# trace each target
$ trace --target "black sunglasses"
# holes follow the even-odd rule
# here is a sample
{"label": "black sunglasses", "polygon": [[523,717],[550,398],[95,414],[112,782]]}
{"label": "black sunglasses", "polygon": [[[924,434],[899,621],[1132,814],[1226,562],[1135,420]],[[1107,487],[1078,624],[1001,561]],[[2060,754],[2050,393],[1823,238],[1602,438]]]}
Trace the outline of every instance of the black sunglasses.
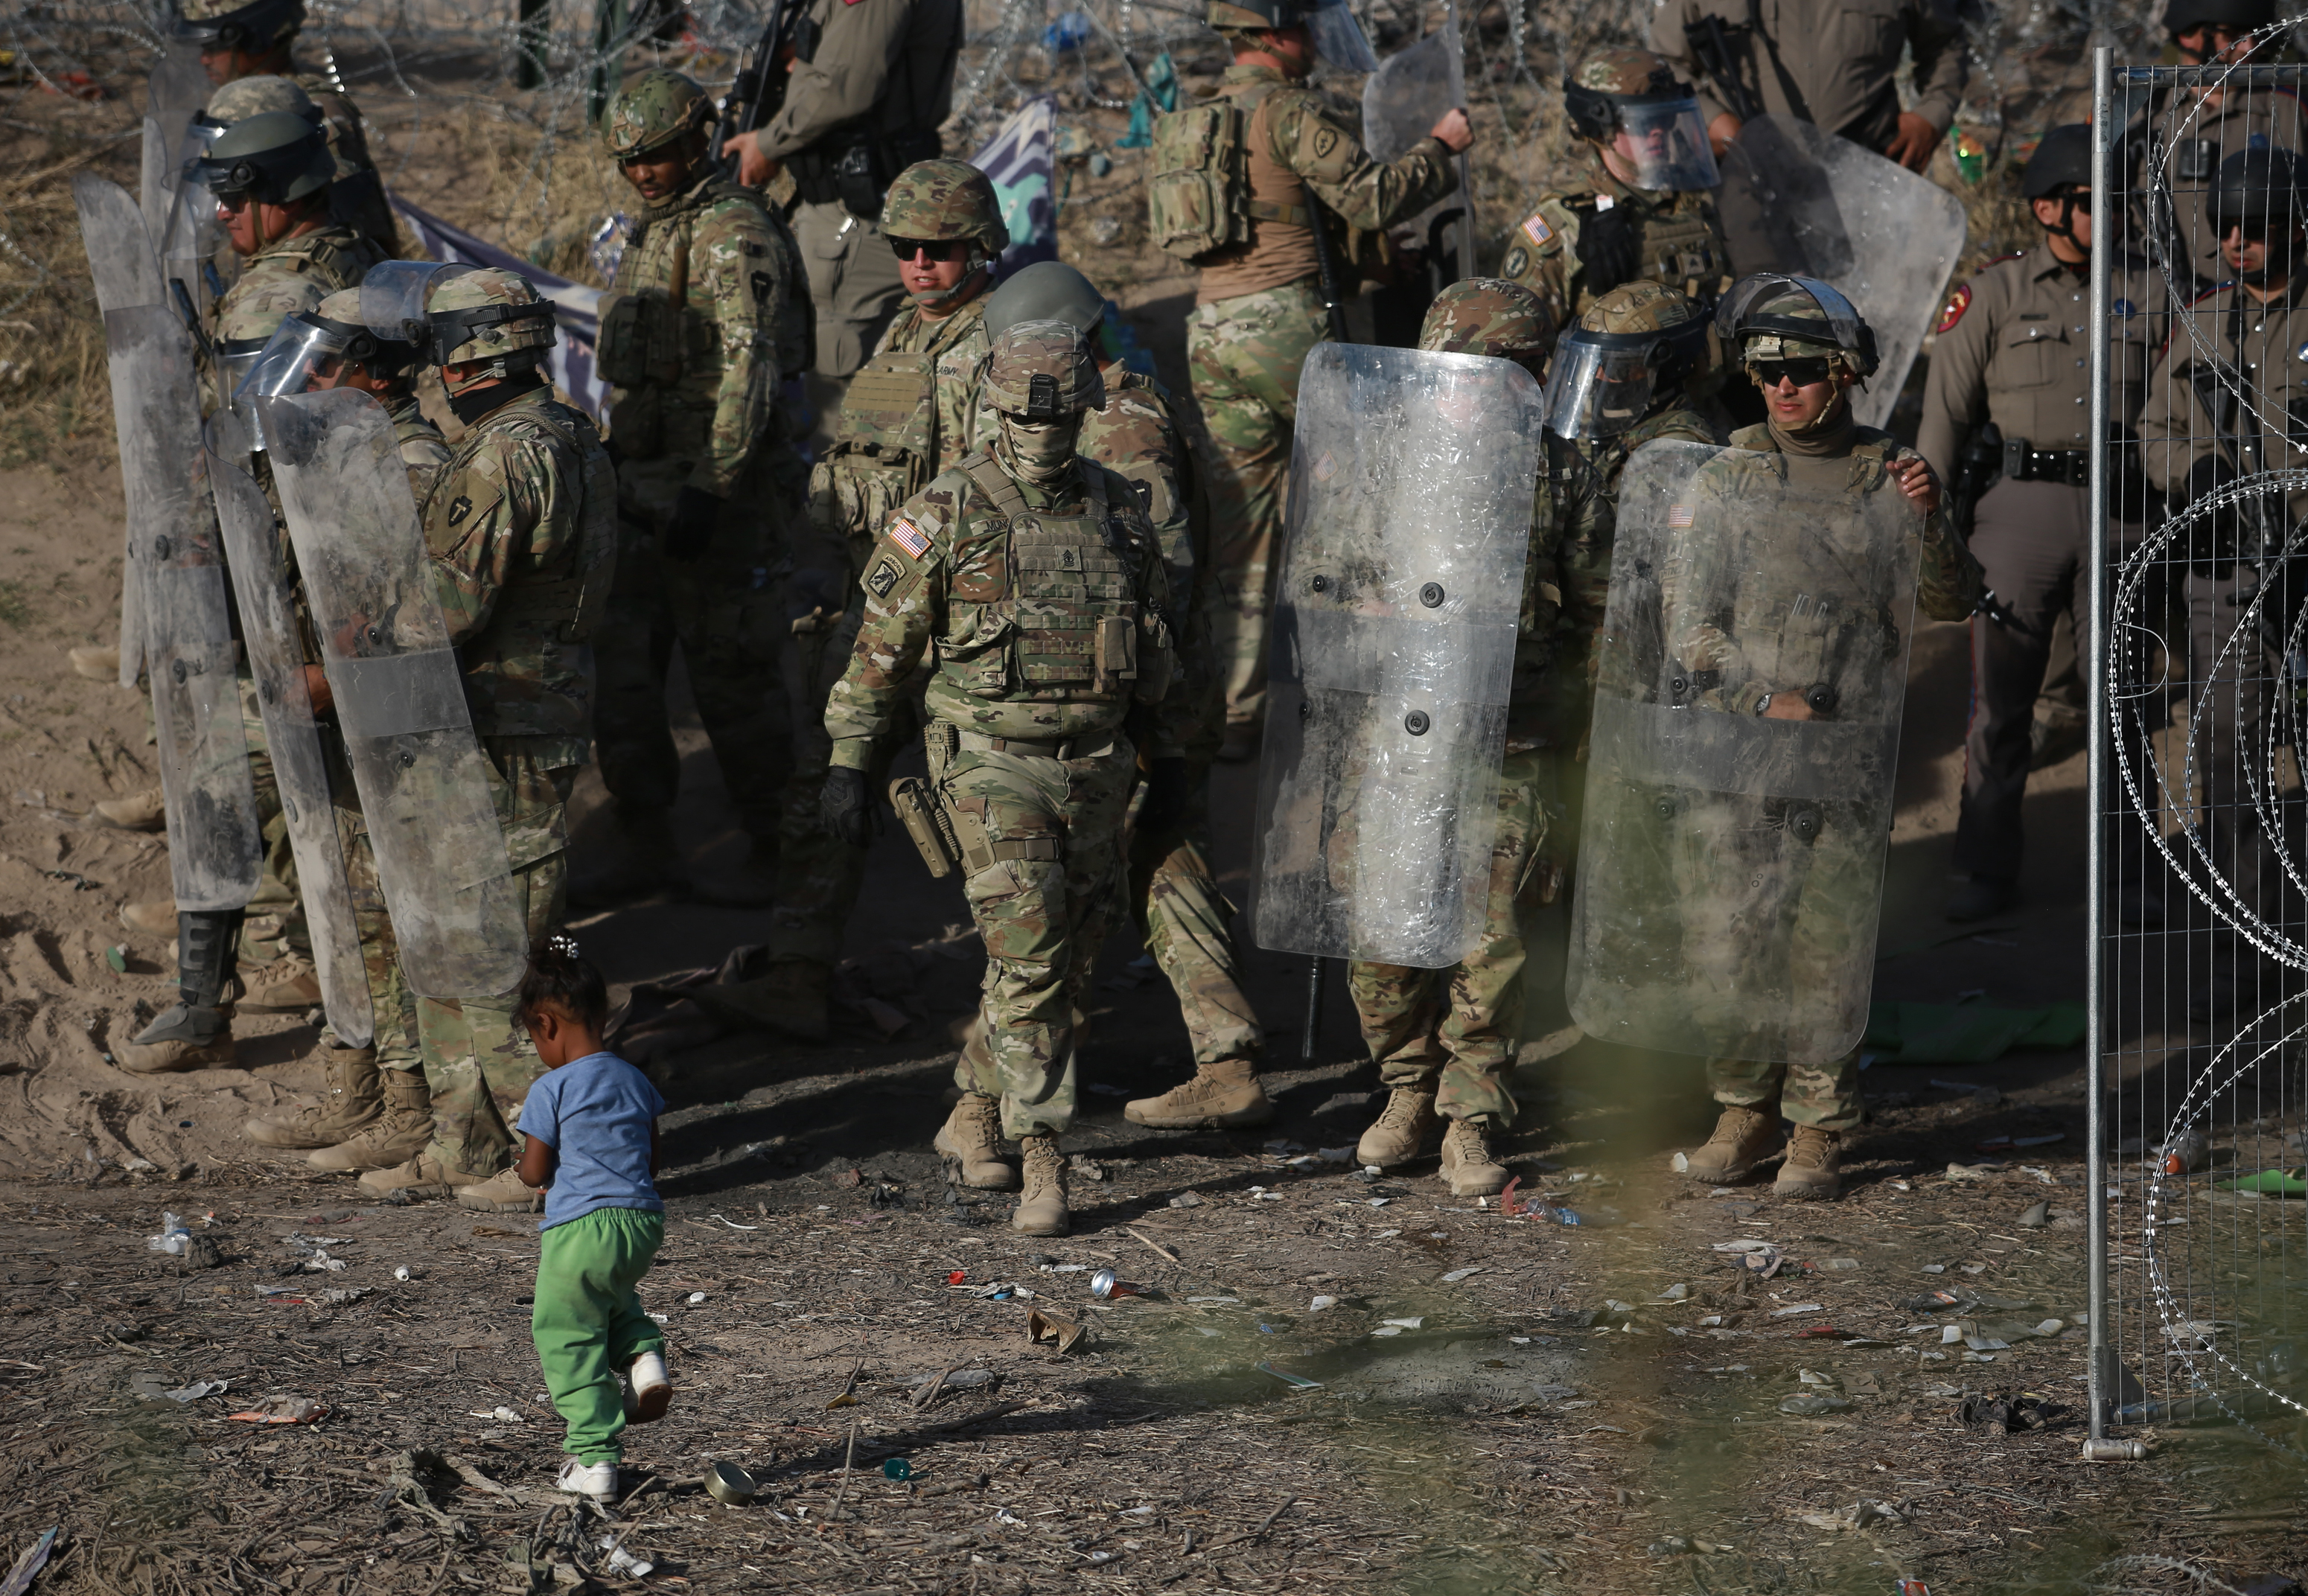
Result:
{"label": "black sunglasses", "polygon": [[920,240],[891,236],[888,240],[900,261],[911,261],[918,255],[933,262],[945,262],[967,248],[967,240]]}
{"label": "black sunglasses", "polygon": [[1761,385],[1768,388],[1778,387],[1784,380],[1800,387],[1829,381],[1833,364],[1825,357],[1808,357],[1788,360],[1761,360],[1752,363],[1750,367]]}

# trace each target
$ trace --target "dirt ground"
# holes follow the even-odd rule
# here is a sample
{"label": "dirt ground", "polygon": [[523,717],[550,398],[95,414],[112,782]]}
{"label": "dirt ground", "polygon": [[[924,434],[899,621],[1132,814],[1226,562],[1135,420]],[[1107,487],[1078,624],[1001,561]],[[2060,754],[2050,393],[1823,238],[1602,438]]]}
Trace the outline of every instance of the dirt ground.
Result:
{"label": "dirt ground", "polygon": [[[1521,1188],[1583,1214],[1572,1229],[1450,1199],[1427,1163],[1369,1181],[1324,1152],[1349,1146],[1374,1112],[1374,1079],[1334,981],[1312,1060],[1297,1058],[1304,961],[1250,950],[1252,994],[1268,1022],[1276,1124],[1243,1135],[1147,1132],[1121,1119],[1122,1100],[1172,1085],[1188,1059],[1174,1000],[1120,943],[1106,950],[1079,1128],[1075,1235],[1035,1242],[1007,1230],[1008,1198],[950,1194],[927,1148],[952,1080],[948,1024],[969,1010],[982,965],[957,888],[930,882],[900,833],[877,843],[828,1045],[728,1036],[670,1057],[667,1244],[644,1300],[667,1320],[677,1400],[663,1424],[629,1435],[627,1495],[604,1513],[551,1491],[559,1437],[526,1332],[533,1230],[438,1204],[389,1207],[239,1139],[248,1114],[288,1100],[315,1033],[309,1017],[242,1019],[243,1068],[150,1078],[112,1068],[106,1053],[170,998],[168,947],[125,929],[119,908],[168,892],[163,845],[82,821],[91,802],[153,780],[138,697],[69,674],[65,650],[113,635],[121,503],[108,416],[95,415],[0,479],[0,1566],[59,1531],[39,1592],[768,1591],[1892,1592],[1906,1578],[1941,1592],[2280,1590],[2308,1564],[2294,1461],[2236,1429],[2153,1430],[2145,1463],[2082,1463],[2084,1067],[2080,1051],[2019,1052],[1979,1069],[1873,1065],[1843,1200],[1826,1206],[1684,1186],[1666,1166],[1711,1120],[1692,1060],[1609,1050],[1564,1029],[1559,907],[1538,917],[1512,1154]],[[1916,640],[1877,998],[2023,1007],[2080,998],[2084,954],[2081,760],[2037,778],[2023,906],[1967,934],[1938,919],[1960,768],[1967,634],[1927,623]],[[763,940],[765,914],[665,901],[581,920],[574,931],[623,991]],[[676,682],[685,767],[677,827],[701,874],[743,846],[710,755]],[[1244,899],[1250,771],[1222,767],[1213,793],[1222,880]],[[1174,351],[1183,281],[1149,274],[1125,300],[1149,345]],[[2012,1344],[1975,1351],[1914,1298],[1959,1284],[1977,1300],[1962,1313]],[[759,1497],[728,1507],[699,1489],[714,1463],[752,1471]],[[2035,1427],[1964,1421],[1966,1402],[2026,1394]],[[192,1263],[149,1248],[168,1211],[208,1245]],[[243,1418],[279,1396],[319,1405],[314,1422],[270,1425]],[[1038,1312],[1087,1329],[1069,1351],[1029,1339]],[[1147,1294],[1094,1301],[1086,1283],[1104,1265]],[[601,790],[581,784],[576,849],[589,846]],[[1981,1152],[1993,1137],[2057,1135],[2023,1156]],[[1728,1243],[1770,1243],[1778,1267],[1759,1270]]]}

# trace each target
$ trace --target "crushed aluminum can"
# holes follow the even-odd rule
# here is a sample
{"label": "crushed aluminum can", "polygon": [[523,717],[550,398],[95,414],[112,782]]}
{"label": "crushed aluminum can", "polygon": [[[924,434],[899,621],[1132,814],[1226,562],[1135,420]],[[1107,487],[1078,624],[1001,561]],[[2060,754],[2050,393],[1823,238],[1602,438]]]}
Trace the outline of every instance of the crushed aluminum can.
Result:
{"label": "crushed aluminum can", "polygon": [[725,1462],[716,1462],[708,1468],[703,1477],[705,1490],[717,1500],[732,1506],[747,1505],[754,1500],[758,1491],[757,1482],[749,1472],[736,1464]]}
{"label": "crushed aluminum can", "polygon": [[1124,1297],[1142,1297],[1147,1294],[1145,1287],[1122,1280],[1114,1269],[1107,1267],[1098,1270],[1091,1277],[1089,1284],[1091,1295],[1100,1300]]}

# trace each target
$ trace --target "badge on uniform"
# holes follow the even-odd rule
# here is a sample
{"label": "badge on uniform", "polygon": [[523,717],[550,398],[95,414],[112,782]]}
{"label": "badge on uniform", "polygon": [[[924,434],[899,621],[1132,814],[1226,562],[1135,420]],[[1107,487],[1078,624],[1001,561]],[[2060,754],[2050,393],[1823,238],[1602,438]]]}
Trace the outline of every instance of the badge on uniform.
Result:
{"label": "badge on uniform", "polygon": [[1970,286],[1967,284],[1959,286],[1948,302],[1934,327],[1934,334],[1943,334],[1954,327],[1964,314],[1972,300],[1973,295]]}
{"label": "badge on uniform", "polygon": [[1533,213],[1521,223],[1521,229],[1535,245],[1543,247],[1550,242],[1554,236],[1553,230],[1541,213]]}
{"label": "badge on uniform", "polygon": [[452,503],[446,519],[449,526],[456,526],[471,511],[472,502],[469,496],[460,495]]}
{"label": "badge on uniform", "polygon": [[751,275],[752,289],[757,306],[765,306],[770,303],[774,292],[774,279],[771,273],[763,270],[755,270]]}
{"label": "badge on uniform", "polygon": [[1502,275],[1510,279],[1519,278],[1529,265],[1529,254],[1525,249],[1519,245],[1506,254],[1502,263]]}
{"label": "badge on uniform", "polygon": [[1337,147],[1339,136],[1336,130],[1326,126],[1319,129],[1313,146],[1313,153],[1316,159],[1326,159]]}
{"label": "badge on uniform", "polygon": [[2128,320],[2138,314],[2138,307],[2133,302],[2124,298],[2118,298],[2113,302],[2111,308],[2113,315],[2121,320]]}
{"label": "badge on uniform", "polygon": [[926,555],[931,545],[931,538],[918,528],[912,521],[902,516],[892,520],[889,535],[891,541],[912,559],[918,560]]}
{"label": "badge on uniform", "polygon": [[877,598],[885,597],[900,579],[902,572],[899,566],[885,556],[877,562],[866,579],[866,587]]}

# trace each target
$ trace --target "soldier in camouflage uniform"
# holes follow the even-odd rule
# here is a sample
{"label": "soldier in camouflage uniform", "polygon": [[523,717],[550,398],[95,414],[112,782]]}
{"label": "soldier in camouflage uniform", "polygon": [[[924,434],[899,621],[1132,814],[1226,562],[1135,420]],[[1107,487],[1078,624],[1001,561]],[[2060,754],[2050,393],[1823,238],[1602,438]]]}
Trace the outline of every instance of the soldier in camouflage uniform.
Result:
{"label": "soldier in camouflage uniform", "polygon": [[669,819],[681,776],[665,699],[667,670],[676,642],[731,802],[753,845],[746,861],[700,887],[713,901],[760,904],[773,891],[783,787],[790,762],[788,720],[779,667],[786,570],[783,528],[771,525],[771,455],[785,449],[776,394],[783,373],[805,354],[808,335],[797,250],[782,219],[752,191],[717,176],[705,156],[713,101],[688,77],[661,68],[638,75],[610,103],[602,133],[610,154],[646,204],[602,307],[597,370],[612,386],[607,443],[617,464],[623,537],[616,589],[596,649],[599,700],[594,729],[604,783],[615,802],[612,857],[573,888],[581,903],[610,902],[685,883]]}
{"label": "soldier in camouflage uniform", "polygon": [[[591,710],[587,648],[606,605],[618,544],[616,472],[587,416],[555,400],[541,367],[555,338],[551,308],[524,278],[489,268],[441,278],[426,296],[432,348],[453,412],[467,429],[418,510],[439,600],[461,661],[472,725],[495,777],[492,791],[532,946],[562,921],[565,904],[565,806],[576,771],[586,757]],[[542,1200],[513,1174],[508,1122],[542,1068],[509,995],[487,1000],[414,1000],[432,1133],[428,1145],[404,1163],[363,1175],[361,1188],[371,1195],[447,1196],[480,1211],[530,1211]],[[388,1093],[385,1120],[406,1119],[407,1086]]]}
{"label": "soldier in camouflage uniform", "polygon": [[[259,0],[237,5],[218,4],[216,0],[177,0],[175,36],[197,45],[202,67],[220,88],[250,77],[274,76],[288,80],[310,97],[306,113],[322,126],[335,166],[336,184],[331,197],[332,219],[360,234],[383,259],[400,253],[398,229],[366,145],[362,116],[337,77],[332,59],[326,73],[297,73],[291,49],[306,16],[305,0]],[[205,117],[214,126],[229,125],[212,101]]]}
{"label": "soldier in camouflage uniform", "polygon": [[[1645,282],[1612,289],[1591,306],[1567,343],[1586,333],[1627,343],[1648,338],[1644,356],[1652,382],[1648,399],[1604,425],[1572,424],[1546,434],[1546,467],[1536,487],[1512,674],[1486,931],[1473,951],[1451,970],[1428,970],[1359,961],[1349,965],[1349,993],[1390,1100],[1356,1149],[1360,1163],[1388,1167],[1420,1157],[1442,1125],[1442,1174],[1457,1197],[1498,1192],[1508,1178],[1491,1141],[1511,1125],[1516,1105],[1508,1086],[1519,1037],[1524,976],[1523,912],[1557,897],[1574,847],[1566,801],[1591,711],[1595,640],[1603,621],[1612,558],[1617,478],[1630,453],[1656,438],[1718,442],[1723,433],[1693,396],[1712,385],[1709,322],[1678,289]],[[1537,371],[1554,342],[1554,324],[1543,301],[1522,285],[1478,278],[1452,285],[1428,311],[1420,348],[1514,359]]]}
{"label": "soldier in camouflage uniform", "polygon": [[[1546,193],[1510,236],[1500,275],[1531,288],[1560,326],[1582,314],[1604,294],[1627,281],[1648,280],[1674,286],[1708,312],[1729,281],[1729,255],[1712,195],[1714,164],[1703,143],[1685,159],[1653,159],[1627,124],[1629,116],[1655,116],[1687,101],[1696,110],[1692,87],[1676,82],[1667,63],[1647,51],[1626,49],[1589,57],[1565,79],[1564,94],[1572,129],[1587,146],[1581,167],[1562,189]],[[1692,181],[1688,189],[1660,189],[1658,180]]]}
{"label": "soldier in camouflage uniform", "polygon": [[[1107,923],[1125,907],[1178,998],[1195,1061],[1194,1077],[1162,1095],[1126,1103],[1124,1115],[1134,1123],[1167,1128],[1253,1127],[1270,1121],[1273,1109],[1257,1078],[1263,1032],[1245,992],[1231,926],[1235,912],[1209,870],[1208,774],[1219,744],[1224,682],[1210,640],[1217,584],[1209,578],[1209,507],[1187,420],[1160,384],[1115,359],[1100,368],[1107,402],[1086,413],[1076,448],[1081,455],[1127,477],[1136,488],[1161,546],[1179,631],[1172,696],[1177,699],[1188,798],[1176,822],[1158,828],[1141,809],[1131,833],[1124,898],[1107,898],[1086,938],[1089,948],[1103,947]],[[993,338],[1022,321],[1062,320],[1095,342],[1104,323],[1107,301],[1075,267],[1051,261],[1030,265],[1004,281],[989,300],[986,323]],[[973,1031],[968,1047],[984,1049],[983,1027]],[[1086,1008],[1087,991],[1076,991],[1076,1012]]]}
{"label": "soldier in camouflage uniform", "polygon": [[[317,128],[295,112],[274,110],[239,121],[221,133],[193,174],[216,194],[228,238],[244,264],[238,278],[214,306],[202,339],[209,351],[202,373],[205,408],[220,407],[288,314],[314,309],[328,293],[353,285],[381,256],[350,230],[329,221],[328,197],[335,168]],[[245,910],[200,912],[187,932],[180,914],[180,934],[202,949],[185,987],[214,1000],[173,1008],[116,1051],[125,1068],[140,1073],[230,1066],[237,1057],[230,1022],[243,994],[236,970]],[[245,674],[241,682],[259,814],[275,840],[254,901],[263,915],[288,917],[296,901],[293,859],[279,821],[280,802]],[[293,961],[271,974],[286,979],[290,994],[301,966]],[[291,948],[277,943],[247,950],[278,959]],[[261,1000],[280,1006],[271,981]]]}
{"label": "soldier in camouflage uniform", "polygon": [[[1781,483],[1852,496],[1899,492],[1916,515],[1918,552],[1917,608],[1935,620],[1967,619],[1985,592],[1982,570],[1947,522],[1937,480],[1925,459],[1851,417],[1847,392],[1874,367],[1873,334],[1859,322],[1856,347],[1840,342],[1820,300],[1791,278],[1765,291],[1726,333],[1739,342],[1744,367],[1764,394],[1768,421],[1734,433],[1727,453],[1692,481],[1692,494],[1770,494]],[[1843,1137],[1862,1120],[1856,1048],[1825,1066],[1710,1057],[1705,1065],[1709,1090],[1724,1109],[1709,1142],[1686,1156],[1689,1180],[1718,1185],[1743,1178],[1778,1146],[1778,1121],[1783,1115],[1796,1125],[1774,1188],[1777,1196],[1823,1199],[1838,1195]],[[1709,980],[1735,987],[1744,957],[1775,957],[1782,939],[1743,936],[1738,928],[1751,904],[1754,847],[1770,840],[1749,800],[1729,797],[1688,803],[1677,816],[1674,863],[1684,904],[1685,954]],[[1787,616],[1785,599],[1763,584],[1671,571],[1662,576],[1663,619],[1670,656],[1697,674],[1722,674],[1717,660],[1770,656],[1773,638],[1742,634],[1749,616]],[[1798,899],[1777,908],[1775,922],[1792,926],[1794,959],[1821,966],[1847,953],[1830,940],[1851,917],[1839,913],[1855,871],[1835,867],[1856,844],[1830,805],[1822,805]],[[1741,682],[1738,686],[1697,691],[1696,708],[1796,721],[1817,719],[1805,683]],[[1734,610],[1723,612],[1679,600],[1677,594],[1736,595]],[[1856,701],[1857,684],[1844,682],[1839,697]],[[1832,681],[1825,687],[1830,707],[1839,694]]]}
{"label": "soldier in camouflage uniform", "polygon": [[867,614],[825,716],[834,751],[822,801],[825,825],[857,847],[866,842],[871,804],[867,772],[900,730],[915,685],[925,683],[929,764],[938,825],[950,842],[988,958],[982,1008],[990,1070],[962,1060],[956,1079],[964,1094],[934,1143],[957,1184],[1006,1187],[1014,1178],[998,1153],[1000,1135],[1021,1141],[1025,1181],[1013,1227],[1029,1234],[1064,1234],[1070,1222],[1058,1139],[1075,1111],[1073,996],[1095,949],[1081,933],[1098,898],[1115,890],[1136,753],[1122,725],[1135,705],[1150,713],[1152,776],[1147,802],[1159,829],[1184,808],[1185,768],[1169,690],[1173,664],[1167,573],[1152,527],[1132,482],[1076,453],[1081,416],[1104,399],[1097,363],[1082,335],[1065,323],[1043,320],[1013,325],[995,346],[982,380],[986,400],[1000,416],[990,452],[968,454],[891,518],[864,578]]}
{"label": "soldier in camouflage uniform", "polygon": [[865,850],[828,834],[819,824],[818,802],[831,753],[823,708],[865,614],[866,595],[857,584],[894,511],[968,453],[992,446],[992,421],[982,410],[978,385],[988,351],[983,319],[989,266],[1009,242],[998,200],[986,175],[960,161],[933,159],[908,167],[891,187],[881,219],[913,302],[900,313],[850,384],[831,446],[811,476],[809,513],[814,532],[839,551],[846,567],[838,579],[810,570],[796,572],[797,589],[841,597],[805,609],[797,599],[794,629],[803,683],[796,711],[793,777],[788,786],[766,974],[751,982],[709,990],[700,1000],[728,1017],[814,1042],[825,1038],[830,980],[863,879]]}
{"label": "soldier in camouflage uniform", "polygon": [[[1381,234],[1450,193],[1456,180],[1452,158],[1473,142],[1464,111],[1448,112],[1430,135],[1386,166],[1372,161],[1346,116],[1305,82],[1315,55],[1296,0],[1211,0],[1206,21],[1230,41],[1236,57],[1220,82],[1219,95],[1240,113],[1246,160],[1242,173],[1214,174],[1247,221],[1245,240],[1200,256],[1197,302],[1187,329],[1192,386],[1214,449],[1210,487],[1213,515],[1211,569],[1222,593],[1217,645],[1227,671],[1225,758],[1247,759],[1254,752],[1264,707],[1267,630],[1301,368],[1310,349],[1330,335],[1313,224],[1324,208],[1356,236]],[[1339,260],[1363,260],[1375,252],[1366,236],[1334,240]]]}

